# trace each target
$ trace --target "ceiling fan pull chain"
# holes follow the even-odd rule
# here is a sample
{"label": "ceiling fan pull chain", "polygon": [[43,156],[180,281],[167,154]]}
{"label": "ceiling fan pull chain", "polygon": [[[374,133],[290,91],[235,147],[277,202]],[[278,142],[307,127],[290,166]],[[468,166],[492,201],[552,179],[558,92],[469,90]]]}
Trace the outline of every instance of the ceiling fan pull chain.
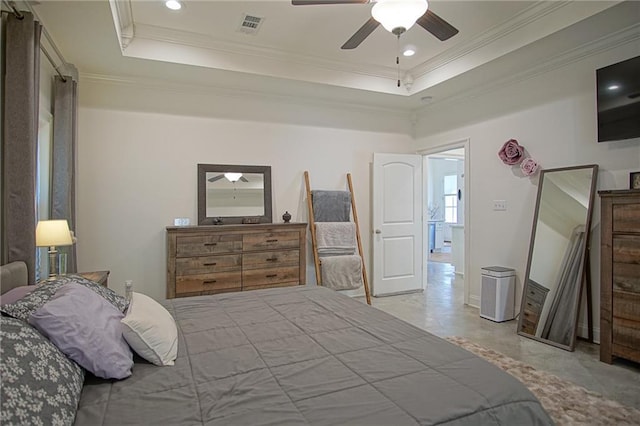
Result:
{"label": "ceiling fan pull chain", "polygon": [[400,38],[400,34],[398,34],[397,37],[397,52],[396,61],[398,78],[397,81],[397,86],[398,88],[401,86],[400,71],[399,61],[400,49],[400,42],[399,44]]}

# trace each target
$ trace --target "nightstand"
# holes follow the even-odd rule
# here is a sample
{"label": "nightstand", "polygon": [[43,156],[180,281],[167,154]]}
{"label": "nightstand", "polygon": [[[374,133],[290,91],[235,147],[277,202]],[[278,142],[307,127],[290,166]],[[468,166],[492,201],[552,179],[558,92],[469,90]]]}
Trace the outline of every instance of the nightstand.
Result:
{"label": "nightstand", "polygon": [[108,278],[110,271],[93,271],[91,272],[84,272],[78,273],[78,275],[95,282],[105,287],[108,287]]}

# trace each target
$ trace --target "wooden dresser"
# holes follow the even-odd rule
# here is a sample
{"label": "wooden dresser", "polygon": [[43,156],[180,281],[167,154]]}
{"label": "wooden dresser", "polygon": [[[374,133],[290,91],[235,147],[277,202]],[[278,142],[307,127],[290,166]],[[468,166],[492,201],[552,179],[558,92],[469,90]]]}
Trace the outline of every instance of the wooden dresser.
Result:
{"label": "wooden dresser", "polygon": [[306,284],[306,223],[283,223],[279,224],[254,224],[177,227],[167,227],[167,298],[201,295],[275,287],[302,285]]}
{"label": "wooden dresser", "polygon": [[598,191],[601,198],[601,281],[600,360],[607,363],[612,363],[614,356],[640,362],[640,190],[617,190],[615,191]]}

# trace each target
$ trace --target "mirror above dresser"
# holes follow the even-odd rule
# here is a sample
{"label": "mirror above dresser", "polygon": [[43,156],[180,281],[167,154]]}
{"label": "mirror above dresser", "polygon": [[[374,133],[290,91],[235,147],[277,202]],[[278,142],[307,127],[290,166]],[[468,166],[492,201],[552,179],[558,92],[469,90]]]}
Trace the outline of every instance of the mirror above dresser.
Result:
{"label": "mirror above dresser", "polygon": [[198,225],[254,223],[272,223],[271,166],[205,164],[198,164],[197,180],[198,184]]}

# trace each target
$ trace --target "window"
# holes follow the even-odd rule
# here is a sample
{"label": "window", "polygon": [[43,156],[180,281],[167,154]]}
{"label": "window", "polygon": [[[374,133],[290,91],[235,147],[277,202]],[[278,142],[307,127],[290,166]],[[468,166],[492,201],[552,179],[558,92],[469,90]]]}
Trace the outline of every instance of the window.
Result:
{"label": "window", "polygon": [[444,203],[445,223],[457,223],[457,175],[444,175]]}

